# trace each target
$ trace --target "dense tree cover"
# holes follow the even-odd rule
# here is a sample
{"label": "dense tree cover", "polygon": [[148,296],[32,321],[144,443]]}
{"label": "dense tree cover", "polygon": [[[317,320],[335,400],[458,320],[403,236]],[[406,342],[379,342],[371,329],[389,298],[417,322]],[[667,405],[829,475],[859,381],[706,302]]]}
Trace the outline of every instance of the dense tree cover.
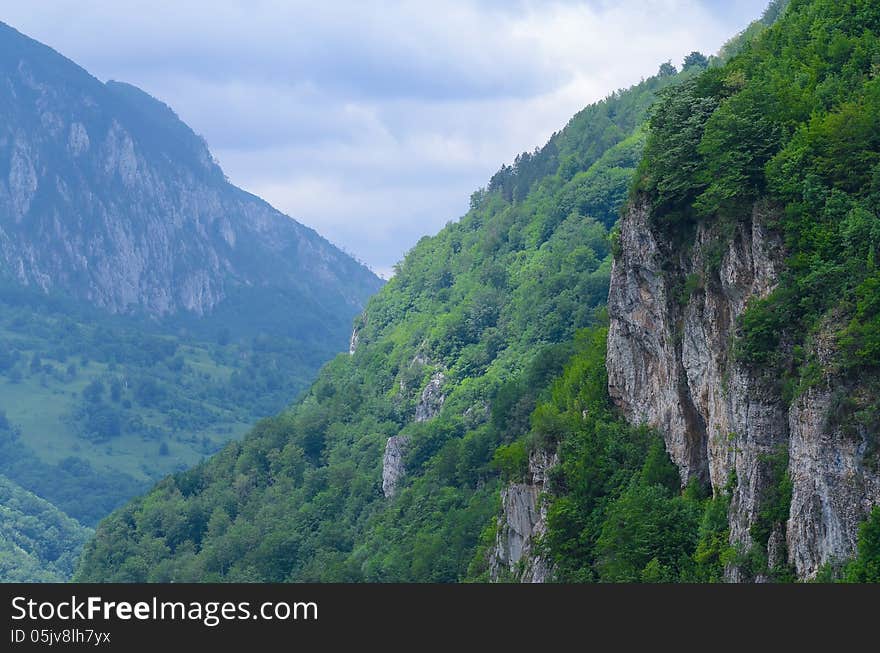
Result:
{"label": "dense tree cover", "polygon": [[860,527],[858,541],[858,556],[846,566],[843,577],[846,582],[859,583],[880,583],[880,507],[875,507],[870,516]]}
{"label": "dense tree cover", "polygon": [[[359,342],[355,355],[339,357],[326,366],[306,396],[281,416],[261,422],[243,442],[233,444],[199,467],[170,478],[105,521],[85,553],[78,577],[83,580],[283,580],[454,581],[466,578],[481,532],[497,513],[500,480],[522,466],[522,438],[530,429],[531,413],[571,355],[574,332],[597,323],[597,309],[606,301],[610,259],[609,227],[616,221],[645,142],[640,129],[656,91],[678,80],[681,76],[656,76],[583,111],[542,150],[520,157],[472,197],[472,211],[434,237],[422,239],[398,267],[395,276],[372,301],[357,325]],[[381,491],[382,456],[388,436],[407,435],[406,475],[396,497],[386,500]],[[424,387],[442,372],[443,409],[438,416],[422,423],[412,420]]]}
{"label": "dense tree cover", "polygon": [[795,377],[812,369],[803,352],[819,331],[836,329],[839,365],[858,374],[875,371],[880,363],[877,252],[880,242],[880,222],[876,210],[880,189],[880,7],[870,1],[825,2],[793,0],[779,23],[754,40],[724,67],[715,68],[667,94],[654,115],[638,188],[651,196],[657,220],[680,232],[697,220],[734,221],[749,216],[752,203],[761,198],[781,208],[778,224],[790,255],[784,279],[770,299],[755,303],[742,319],[741,358],[757,365],[769,365]]}
{"label": "dense tree cover", "polygon": [[92,532],[47,502],[26,491],[5,477],[0,476],[0,578],[5,582],[61,582],[69,578],[73,571],[78,553]]}
{"label": "dense tree cover", "polygon": [[[478,204],[497,193],[506,202],[520,202],[527,197],[535,185],[557,175],[566,182],[577,173],[583,174],[613,147],[630,138],[643,123],[657,92],[678,81],[674,67],[670,66],[671,70],[664,68],[661,73],[646,80],[633,89],[616,91],[602,102],[587,107],[574,116],[563,130],[554,134],[547,144],[531,153],[527,152],[520,154],[511,166],[505,165],[491,178],[487,188],[476,192],[472,198],[472,204]],[[629,168],[637,164],[641,154],[640,148],[628,148],[618,155],[623,157],[621,166],[613,166],[602,174],[614,176],[616,167]],[[696,64],[698,68],[705,65],[703,61],[692,57],[701,53],[693,53],[685,63],[686,67]],[[611,215],[601,217],[608,227],[617,219],[615,208]],[[634,154],[635,160],[625,160]],[[628,188],[629,177],[623,187]],[[599,219],[599,215],[589,214]]]}
{"label": "dense tree cover", "polygon": [[717,56],[712,58],[717,63],[724,64],[739,53],[769,27],[773,26],[782,16],[788,7],[790,0],[771,0],[760,19],[754,21],[744,30],[731,39],[722,47]]}

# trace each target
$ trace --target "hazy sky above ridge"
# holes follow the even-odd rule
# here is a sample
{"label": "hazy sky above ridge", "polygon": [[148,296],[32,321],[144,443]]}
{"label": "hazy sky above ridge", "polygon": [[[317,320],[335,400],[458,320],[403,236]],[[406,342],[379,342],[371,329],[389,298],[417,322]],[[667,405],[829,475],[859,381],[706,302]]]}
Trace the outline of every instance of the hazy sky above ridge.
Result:
{"label": "hazy sky above ridge", "polygon": [[421,236],[433,233],[465,212],[471,192],[484,185],[501,164],[544,143],[582,107],[650,75],[667,59],[678,65],[693,49],[709,54],[760,15],[769,0],[550,0],[437,0],[430,2],[331,0],[322,3],[272,0],[195,0],[177,3],[142,0],[49,0],[37,3],[0,0],[0,20],[61,52],[102,80],[115,79],[135,84],[170,105],[208,143],[232,182],[262,197],[386,275]]}

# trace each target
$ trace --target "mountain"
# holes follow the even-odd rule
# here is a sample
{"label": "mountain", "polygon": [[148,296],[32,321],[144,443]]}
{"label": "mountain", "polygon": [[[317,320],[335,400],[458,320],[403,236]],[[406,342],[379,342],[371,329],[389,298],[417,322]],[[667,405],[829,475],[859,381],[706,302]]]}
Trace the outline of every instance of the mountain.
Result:
{"label": "mountain", "polygon": [[371,301],[356,323],[350,355],[341,355],[324,368],[309,392],[279,417],[261,422],[248,436],[192,470],[163,480],[156,488],[103,521],[84,555],[79,580],[452,581],[466,578],[480,542],[480,534],[498,512],[503,470],[530,428],[530,413],[573,353],[575,332],[602,322],[611,264],[608,229],[614,224],[641,155],[645,135],[639,130],[658,91],[698,72],[698,67],[679,75],[669,66],[660,74],[581,112],[542,149],[522,155],[471,197],[472,211],[434,236],[423,238],[398,266],[395,276]]}
{"label": "mountain", "polygon": [[878,491],[877,320],[877,116],[880,9],[870,0],[780,0],[714,59],[693,53],[684,72],[664,63],[660,74],[583,110],[543,148],[521,156],[473,196],[468,215],[414,247],[356,323],[351,354],[335,358],[299,402],[194,469],[174,475],[103,521],[85,550],[75,578],[84,581],[365,581],[689,582],[831,580],[880,581],[880,495]]}
{"label": "mountain", "polygon": [[[348,347],[352,320],[382,283],[372,272],[312,231],[228,182],[204,142],[165,105],[135,87],[118,82],[103,83],[51,49],[0,23],[0,438],[0,473],[21,489],[51,503],[57,513],[88,528],[169,473],[188,468],[242,434],[260,418],[278,412],[308,386],[323,363]],[[64,537],[64,565],[26,551],[34,580],[68,576],[84,537]],[[45,533],[61,533],[51,510],[28,513],[29,521],[45,519]],[[0,569],[0,580],[28,578],[10,570],[18,564]],[[7,543],[21,540],[5,533]]]}
{"label": "mountain", "polygon": [[141,313],[149,316],[230,314],[250,308],[285,314],[270,323],[288,333],[329,333],[338,342],[365,301],[382,284],[373,274],[312,231],[275,210],[264,201],[229,184],[204,142],[163,103],[132,86],[117,82],[102,83],[71,61],[0,23],[0,109],[4,118],[0,141],[0,269],[7,278],[47,292],[58,291],[114,313]]}

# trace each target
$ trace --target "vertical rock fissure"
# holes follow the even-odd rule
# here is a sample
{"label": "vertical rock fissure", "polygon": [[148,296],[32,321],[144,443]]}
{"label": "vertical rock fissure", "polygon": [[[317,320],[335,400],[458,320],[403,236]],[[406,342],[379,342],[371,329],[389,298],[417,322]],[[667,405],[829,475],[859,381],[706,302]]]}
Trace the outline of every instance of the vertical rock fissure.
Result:
{"label": "vertical rock fissure", "polygon": [[696,477],[701,485],[706,486],[710,484],[708,449],[708,434],[704,418],[697,410],[691,395],[687,380],[686,371],[679,356],[678,364],[680,373],[678,387],[679,400],[685,424],[685,432],[687,440],[687,449],[689,456],[688,465],[689,477],[683,479],[686,484]]}

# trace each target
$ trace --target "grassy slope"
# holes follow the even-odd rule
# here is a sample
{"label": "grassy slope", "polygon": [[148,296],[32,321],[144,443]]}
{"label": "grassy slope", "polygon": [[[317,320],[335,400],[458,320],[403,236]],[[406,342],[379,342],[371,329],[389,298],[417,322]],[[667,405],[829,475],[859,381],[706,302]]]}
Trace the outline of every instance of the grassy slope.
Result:
{"label": "grassy slope", "polygon": [[[127,430],[117,437],[91,442],[83,436],[75,415],[82,402],[83,391],[91,383],[121,376],[126,370],[93,359],[83,364],[83,357],[72,357],[59,361],[42,354],[42,370],[34,373],[24,366],[22,379],[13,381],[7,376],[0,377],[0,406],[10,422],[21,430],[21,443],[28,447],[46,464],[56,464],[68,457],[86,458],[98,472],[114,470],[141,482],[153,481],[169,473],[190,467],[199,461],[201,457],[217,450],[230,438],[243,435],[254,415],[240,406],[224,405],[220,402],[205,402],[205,407],[216,416],[209,427],[173,433],[162,410],[134,403],[126,416],[167,432],[166,438],[145,438],[139,433]],[[180,386],[199,381],[227,383],[235,368],[215,362],[206,346],[186,345],[178,350],[189,372],[179,378]],[[45,352],[52,343],[40,338],[30,338],[5,330],[0,335],[0,340],[13,345],[25,360],[31,360],[35,353]],[[158,456],[159,441],[168,440],[169,455]],[[76,376],[70,379],[65,370],[72,362],[77,368]]]}
{"label": "grassy slope", "polygon": [[[4,302],[0,320],[0,411],[4,417],[0,430],[3,444],[12,439],[44,466],[60,465],[72,457],[87,462],[96,474],[120,474],[141,485],[174,471],[188,468],[232,438],[240,437],[253,421],[286,405],[305,385],[319,363],[316,357],[303,360],[295,345],[281,338],[268,343],[255,339],[220,343],[200,341],[180,333],[175,335],[129,321],[100,315],[73,316],[62,310],[48,310],[35,298],[33,303],[18,301]],[[86,522],[107,514],[92,511],[82,499],[82,512],[73,515]],[[8,459],[1,464],[7,475],[19,476],[9,468],[17,461]],[[43,495],[49,494],[36,482],[28,481],[29,489]],[[99,419],[103,410],[112,414],[111,424]],[[100,386],[97,397],[89,397],[89,386]]]}

